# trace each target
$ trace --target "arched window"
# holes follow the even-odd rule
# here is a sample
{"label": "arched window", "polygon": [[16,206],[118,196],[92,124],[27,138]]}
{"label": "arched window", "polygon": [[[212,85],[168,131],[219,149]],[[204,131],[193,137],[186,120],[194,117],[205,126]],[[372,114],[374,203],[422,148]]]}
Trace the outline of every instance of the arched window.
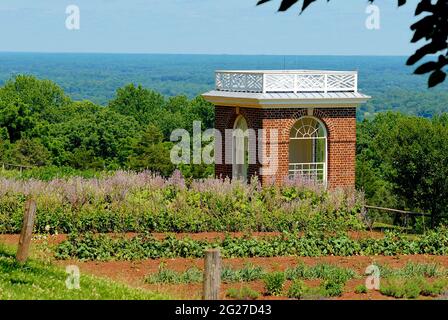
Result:
{"label": "arched window", "polygon": [[292,128],[290,133],[289,156],[289,174],[290,178],[294,178],[299,177],[305,180],[309,180],[326,184],[327,168],[327,134],[326,129],[322,122],[313,117],[307,116],[299,119]]}
{"label": "arched window", "polygon": [[244,117],[240,115],[235,121],[233,131],[233,138],[232,145],[233,143],[232,172],[232,178],[237,179],[242,179],[243,181],[247,181],[248,165],[248,126],[246,121]]}

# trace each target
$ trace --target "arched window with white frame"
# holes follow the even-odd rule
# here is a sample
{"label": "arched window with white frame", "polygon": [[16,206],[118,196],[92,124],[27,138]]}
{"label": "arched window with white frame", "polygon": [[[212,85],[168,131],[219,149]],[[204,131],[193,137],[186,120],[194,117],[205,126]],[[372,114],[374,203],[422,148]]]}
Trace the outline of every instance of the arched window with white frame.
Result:
{"label": "arched window with white frame", "polygon": [[289,178],[301,178],[306,181],[311,181],[326,184],[327,178],[327,132],[323,123],[317,118],[309,116],[305,116],[298,119],[291,129],[289,145]]}

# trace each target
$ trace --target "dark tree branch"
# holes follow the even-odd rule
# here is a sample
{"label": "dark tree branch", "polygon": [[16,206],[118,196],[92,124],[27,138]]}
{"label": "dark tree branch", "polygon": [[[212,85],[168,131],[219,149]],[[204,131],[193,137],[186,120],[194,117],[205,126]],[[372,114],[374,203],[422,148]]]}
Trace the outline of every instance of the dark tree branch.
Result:
{"label": "dark tree branch", "polygon": [[[408,65],[413,65],[425,57],[432,57],[432,55],[438,55],[435,61],[426,62],[417,67],[413,73],[420,74],[430,73],[428,80],[428,87],[433,87],[443,82],[446,78],[446,66],[448,66],[448,0],[439,0],[435,1],[427,0],[420,0],[415,11],[415,16],[419,16],[425,14],[420,20],[413,24],[410,28],[414,33],[410,43],[414,43],[424,39],[426,43],[416,50],[414,54],[409,57],[406,63]],[[300,2],[299,0],[281,0],[278,11],[286,11],[296,4]],[[303,0],[300,11],[301,13],[317,0]],[[406,4],[406,0],[398,0],[398,6],[402,6]],[[259,0],[257,5],[272,1],[273,0]],[[372,4],[375,0],[367,0]]]}

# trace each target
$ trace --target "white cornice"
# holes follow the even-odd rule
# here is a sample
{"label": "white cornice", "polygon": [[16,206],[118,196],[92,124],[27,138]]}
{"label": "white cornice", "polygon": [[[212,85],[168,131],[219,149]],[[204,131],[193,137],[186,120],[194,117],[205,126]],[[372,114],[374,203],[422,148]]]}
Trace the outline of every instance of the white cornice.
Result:
{"label": "white cornice", "polygon": [[225,106],[240,106],[252,108],[294,108],[307,107],[311,105],[318,107],[337,107],[358,106],[359,104],[367,102],[370,97],[366,96],[357,98],[320,98],[306,99],[262,98],[234,97],[217,96],[206,93],[202,95],[206,100],[216,105]]}

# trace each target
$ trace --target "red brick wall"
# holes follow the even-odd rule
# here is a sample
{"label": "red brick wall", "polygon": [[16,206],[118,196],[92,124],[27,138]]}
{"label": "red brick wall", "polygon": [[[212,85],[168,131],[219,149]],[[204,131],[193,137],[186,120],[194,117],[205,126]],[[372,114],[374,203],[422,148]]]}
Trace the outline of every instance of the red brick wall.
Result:
{"label": "red brick wall", "polygon": [[[343,187],[353,187],[355,183],[355,157],[356,135],[356,107],[343,107],[323,108],[315,107],[313,111],[313,116],[319,119],[325,124],[328,136],[327,141],[328,148],[327,159],[328,168],[327,175],[328,184],[330,188]],[[267,129],[278,129],[279,144],[278,149],[278,170],[275,176],[261,176],[263,184],[275,182],[279,185],[288,174],[289,150],[289,136],[291,128],[300,117],[308,115],[308,108],[275,108],[270,109],[248,108],[239,107],[239,114],[245,117],[249,127],[257,130],[262,128]],[[223,145],[231,144],[225,140],[224,129],[233,129],[234,121],[238,115],[236,107],[215,106],[215,128],[221,132],[223,139]],[[215,164],[215,171],[217,177],[232,176],[232,165],[224,164],[225,152],[223,147],[223,164]],[[258,175],[261,166],[257,161],[257,164],[249,165],[249,175]],[[269,138],[267,144],[269,149]]]}

